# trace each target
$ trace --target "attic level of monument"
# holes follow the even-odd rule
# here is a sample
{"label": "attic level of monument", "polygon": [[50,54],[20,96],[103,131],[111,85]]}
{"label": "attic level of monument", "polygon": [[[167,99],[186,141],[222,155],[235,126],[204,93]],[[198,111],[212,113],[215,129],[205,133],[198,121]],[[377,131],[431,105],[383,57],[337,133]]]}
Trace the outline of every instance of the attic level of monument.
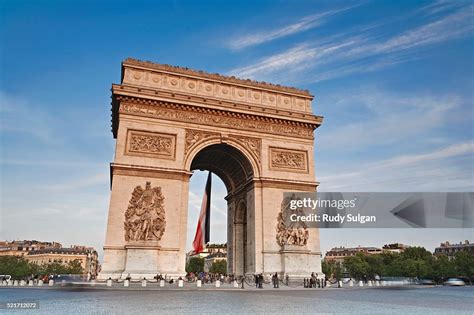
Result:
{"label": "attic level of monument", "polygon": [[313,98],[309,93],[298,89],[213,74],[209,74],[188,69],[132,60],[128,59],[122,63],[122,77],[121,84],[112,84],[112,130],[115,138],[117,133],[119,114],[140,116],[230,128],[234,127],[238,129],[310,139],[313,139],[313,131],[322,124],[323,117],[312,114],[311,102]]}
{"label": "attic level of monument", "polygon": [[210,73],[200,70],[196,70],[185,67],[175,66],[163,64],[147,61],[143,61],[132,58],[128,58],[122,62],[122,81],[124,74],[123,69],[127,66],[131,66],[148,70],[158,71],[166,73],[181,74],[192,77],[203,78],[213,81],[221,81],[238,85],[277,91],[284,92],[291,94],[295,94],[313,99],[314,96],[307,90],[286,86],[247,79],[242,79],[231,76],[227,76],[216,73]]}

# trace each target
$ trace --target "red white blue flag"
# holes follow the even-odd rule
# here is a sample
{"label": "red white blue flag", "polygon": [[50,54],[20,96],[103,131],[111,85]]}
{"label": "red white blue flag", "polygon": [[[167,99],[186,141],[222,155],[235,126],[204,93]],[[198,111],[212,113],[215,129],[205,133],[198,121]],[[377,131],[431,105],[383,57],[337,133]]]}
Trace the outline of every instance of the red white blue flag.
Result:
{"label": "red white blue flag", "polygon": [[211,193],[211,189],[212,175],[209,171],[203,198],[202,201],[200,214],[197,225],[195,237],[193,243],[194,254],[202,252],[210,240],[210,215]]}

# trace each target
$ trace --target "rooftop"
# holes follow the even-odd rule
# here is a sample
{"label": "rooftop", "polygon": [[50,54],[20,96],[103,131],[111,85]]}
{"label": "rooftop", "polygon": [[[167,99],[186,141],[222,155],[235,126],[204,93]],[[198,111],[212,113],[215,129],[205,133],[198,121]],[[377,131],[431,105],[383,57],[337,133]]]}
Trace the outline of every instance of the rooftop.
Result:
{"label": "rooftop", "polygon": [[122,65],[130,65],[165,71],[187,75],[196,76],[213,80],[218,80],[238,84],[280,91],[298,94],[309,97],[313,97],[308,90],[295,88],[296,87],[283,86],[278,84],[274,84],[261,81],[257,81],[249,79],[243,79],[232,76],[227,76],[216,73],[209,73],[204,71],[191,69],[186,67],[175,66],[147,61],[143,61],[132,58],[127,58],[122,63]]}

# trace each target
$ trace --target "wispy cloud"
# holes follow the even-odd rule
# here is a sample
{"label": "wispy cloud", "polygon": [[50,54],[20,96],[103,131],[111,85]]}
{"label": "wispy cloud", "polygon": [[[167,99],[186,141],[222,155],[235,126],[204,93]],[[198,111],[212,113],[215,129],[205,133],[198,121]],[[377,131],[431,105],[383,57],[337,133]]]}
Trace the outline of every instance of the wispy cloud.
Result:
{"label": "wispy cloud", "polygon": [[328,17],[353,8],[355,6],[352,6],[339,9],[331,10],[325,12],[306,16],[291,24],[285,25],[279,28],[262,31],[253,32],[253,33],[241,36],[228,42],[227,45],[230,49],[238,50],[272,41],[281,38],[296,34],[305,31],[315,28],[323,24]]}
{"label": "wispy cloud", "polygon": [[335,190],[370,191],[388,190],[397,191],[433,191],[454,190],[466,191],[474,189],[474,171],[472,167],[468,168],[453,163],[453,159],[458,159],[464,156],[468,158],[467,163],[469,167],[469,159],[474,153],[474,141],[467,141],[453,144],[424,153],[412,154],[405,154],[381,161],[359,165],[358,171],[341,170],[336,174],[320,177],[322,190],[330,191]]}
{"label": "wispy cloud", "polygon": [[[466,101],[455,95],[438,95],[431,93],[412,95],[402,95],[374,87],[366,87],[362,89],[338,94],[335,98],[328,98],[326,102],[332,102],[332,106],[341,111],[354,112],[364,112],[364,119],[351,122],[340,125],[334,123],[319,132],[318,139],[319,147],[325,150],[331,150],[335,152],[353,150],[366,150],[370,147],[387,146],[407,141],[407,139],[418,138],[422,135],[431,132],[441,125],[447,123],[447,119],[452,118],[455,111],[463,106]],[[399,128],[402,121],[404,128]]]}
{"label": "wispy cloud", "polygon": [[0,124],[0,131],[19,134],[24,134],[46,143],[55,142],[52,127],[52,118],[50,114],[34,106],[26,100],[21,98],[12,96],[0,91],[0,111],[1,115]]}
{"label": "wispy cloud", "polygon": [[317,82],[358,73],[376,71],[393,65],[415,60],[420,58],[419,49],[435,44],[471,35],[474,31],[473,14],[473,5],[468,5],[435,20],[427,20],[424,24],[388,37],[378,34],[380,27],[365,27],[366,31],[360,32],[358,36],[350,35],[354,32],[347,32],[348,36],[334,36],[328,39],[319,39],[315,41],[300,43],[274,55],[264,57],[255,63],[232,69],[229,74],[252,79],[269,80],[285,83],[290,79],[293,83],[310,82]]}

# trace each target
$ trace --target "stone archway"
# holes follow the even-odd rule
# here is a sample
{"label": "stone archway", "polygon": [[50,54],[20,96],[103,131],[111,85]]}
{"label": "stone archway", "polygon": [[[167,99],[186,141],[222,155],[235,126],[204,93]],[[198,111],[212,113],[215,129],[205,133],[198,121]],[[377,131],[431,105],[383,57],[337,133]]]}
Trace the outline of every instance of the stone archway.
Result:
{"label": "stone archway", "polygon": [[308,239],[304,244],[288,246],[279,240],[278,214],[281,210],[284,191],[315,191],[318,184],[315,180],[313,156],[314,144],[313,132],[322,122],[322,117],[313,115],[311,111],[312,97],[307,91],[169,66],[129,59],[122,63],[122,82],[112,85],[112,131],[116,141],[115,159],[111,166],[111,195],[103,265],[99,278],[123,278],[129,275],[134,278],[153,278],[157,273],[180,277],[184,274],[189,182],[193,169],[211,170],[222,179],[227,189],[228,219],[228,269],[237,274],[270,273],[276,272],[297,277],[320,271],[319,231],[315,228],[307,233]]}
{"label": "stone archway", "polygon": [[[223,143],[210,145],[203,148],[194,156],[189,170],[206,170],[214,173],[221,178],[227,190],[227,194],[226,198],[228,207],[227,221],[227,235],[228,253],[227,268],[228,272],[237,275],[244,275],[246,270],[250,270],[251,267],[245,265],[248,256],[247,249],[252,253],[256,249],[247,243],[248,238],[247,222],[247,210],[246,201],[247,195],[253,194],[255,189],[253,182],[255,175],[252,164],[249,160],[239,149],[228,144]],[[254,207],[249,210],[254,212]]]}

